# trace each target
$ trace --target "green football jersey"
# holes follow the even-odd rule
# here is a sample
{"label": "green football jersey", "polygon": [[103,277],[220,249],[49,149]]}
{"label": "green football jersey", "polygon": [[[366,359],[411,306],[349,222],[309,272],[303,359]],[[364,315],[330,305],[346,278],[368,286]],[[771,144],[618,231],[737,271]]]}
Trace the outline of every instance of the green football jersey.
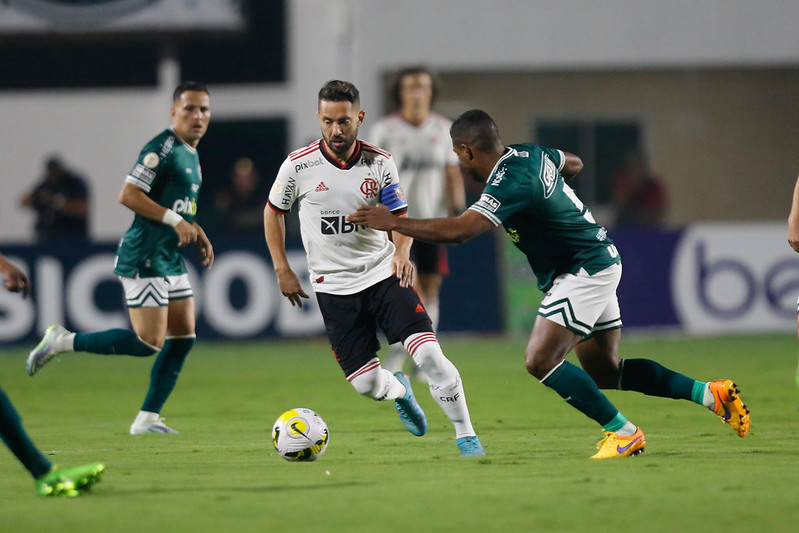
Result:
{"label": "green football jersey", "polygon": [[554,278],[563,274],[576,274],[582,267],[591,275],[621,261],[618,253],[605,228],[595,222],[588,207],[583,204],[559,173],[565,163],[565,156],[561,151],[528,143],[509,146],[507,151],[500,159],[489,177],[481,198],[470,208],[484,215],[496,225],[502,224],[513,242],[526,256],[537,278],[539,290],[546,291],[552,286]]}
{"label": "green football jersey", "polygon": [[[145,145],[140,154],[138,160],[125,181],[139,187],[155,202],[178,213],[191,224],[194,220],[197,210],[197,201],[202,180],[198,151],[180,139],[172,129],[167,129]],[[131,226],[123,236],[118,246],[114,274],[126,277],[157,277],[182,274],[187,271],[178,247],[178,237],[172,226],[136,214]]]}

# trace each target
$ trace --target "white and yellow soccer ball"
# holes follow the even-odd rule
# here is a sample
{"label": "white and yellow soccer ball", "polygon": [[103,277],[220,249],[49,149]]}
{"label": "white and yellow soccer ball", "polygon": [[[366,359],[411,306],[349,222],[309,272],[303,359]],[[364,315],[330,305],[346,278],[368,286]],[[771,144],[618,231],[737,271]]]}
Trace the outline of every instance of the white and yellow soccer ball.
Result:
{"label": "white and yellow soccer ball", "polygon": [[275,448],[281,457],[289,461],[313,461],[323,454],[329,444],[329,432],[325,421],[313,410],[305,408],[296,408],[284,412],[276,421],[272,430],[272,440]]}

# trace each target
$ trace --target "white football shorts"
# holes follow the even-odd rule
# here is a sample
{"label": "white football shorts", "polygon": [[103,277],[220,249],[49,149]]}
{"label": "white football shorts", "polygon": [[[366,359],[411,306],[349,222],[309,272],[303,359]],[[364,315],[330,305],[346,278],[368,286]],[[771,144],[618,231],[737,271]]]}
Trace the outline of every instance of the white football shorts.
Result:
{"label": "white football shorts", "polygon": [[538,315],[566,327],[578,334],[586,337],[598,331],[614,329],[622,327],[619,304],[616,292],[622,273],[622,268],[620,262],[590,276],[583,268],[576,274],[564,274],[555,278],[553,285],[544,298],[539,308]]}
{"label": "white football shorts", "polygon": [[127,308],[141,307],[155,307],[168,306],[169,300],[193,297],[193,293],[187,273],[175,276],[155,277],[142,278],[137,275],[135,278],[118,276],[124,288]]}

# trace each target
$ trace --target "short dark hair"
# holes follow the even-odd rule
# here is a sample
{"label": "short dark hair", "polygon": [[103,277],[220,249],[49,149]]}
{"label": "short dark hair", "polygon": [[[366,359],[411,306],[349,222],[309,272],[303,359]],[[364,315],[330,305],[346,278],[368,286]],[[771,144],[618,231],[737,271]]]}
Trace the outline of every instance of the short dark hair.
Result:
{"label": "short dark hair", "polygon": [[391,98],[395,110],[399,110],[402,105],[401,95],[402,81],[404,77],[412,75],[426,74],[431,77],[432,87],[432,92],[431,105],[436,101],[439,91],[440,84],[436,76],[428,69],[422,66],[409,66],[398,71],[393,78],[391,88]]}
{"label": "short dark hair", "polygon": [[471,145],[480,151],[487,152],[501,146],[501,142],[496,124],[492,118],[484,111],[475,109],[467,111],[460,115],[453,123],[450,129],[450,135],[454,143]]}
{"label": "short dark hair", "polygon": [[190,91],[197,92],[204,92],[210,96],[210,93],[206,84],[201,82],[191,81],[184,81],[179,84],[175,89],[173,93],[173,102],[178,100],[184,92]]}
{"label": "short dark hair", "polygon": [[320,90],[318,96],[318,104],[323,100],[338,102],[348,101],[353,104],[360,104],[360,99],[359,92],[355,85],[350,82],[339,80],[330,80]]}

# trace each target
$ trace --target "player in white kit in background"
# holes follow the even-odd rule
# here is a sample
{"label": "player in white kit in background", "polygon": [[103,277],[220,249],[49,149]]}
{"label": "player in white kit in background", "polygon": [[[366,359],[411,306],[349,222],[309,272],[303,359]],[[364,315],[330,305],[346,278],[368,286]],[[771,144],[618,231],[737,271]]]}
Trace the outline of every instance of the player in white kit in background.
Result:
{"label": "player in white kit in background", "polygon": [[[437,83],[430,71],[420,66],[403,68],[395,76],[390,90],[395,112],[378,120],[370,132],[369,140],[389,152],[397,163],[408,204],[408,216],[421,219],[454,216],[465,210],[465,192],[457,157],[452,149],[449,134],[450,120],[432,111],[438,91]],[[415,267],[414,287],[418,292],[436,331],[439,323],[439,296],[444,276],[449,274],[446,245],[414,241],[410,255]],[[393,370],[402,369],[406,354],[400,345],[393,345],[385,364],[386,368]]]}
{"label": "player in white kit in background", "polygon": [[403,425],[414,435],[421,436],[427,432],[427,419],[415,398],[407,375],[400,372],[392,373],[381,366],[377,353],[380,347],[377,335],[378,324],[390,343],[402,342],[414,361],[428,377],[431,394],[455,427],[457,445],[462,456],[481,456],[485,453],[471,423],[459,370],[444,356],[436,337],[429,317],[412,286],[413,266],[408,256],[412,239],[396,233],[391,241],[387,232],[350,224],[345,217],[362,204],[385,204],[396,216],[407,216],[407,204],[400,186],[397,168],[390,154],[357,138],[365,113],[361,110],[358,89],[349,82],[332,80],[319,91],[318,112],[323,138],[289,154],[279,170],[264,212],[265,235],[281,292],[294,305],[302,306],[302,299],[308,297],[287,261],[285,246],[285,216],[294,204],[298,206],[302,241],[307,254],[311,285],[314,289],[333,351],[347,379],[360,394],[378,401],[393,400]]}

